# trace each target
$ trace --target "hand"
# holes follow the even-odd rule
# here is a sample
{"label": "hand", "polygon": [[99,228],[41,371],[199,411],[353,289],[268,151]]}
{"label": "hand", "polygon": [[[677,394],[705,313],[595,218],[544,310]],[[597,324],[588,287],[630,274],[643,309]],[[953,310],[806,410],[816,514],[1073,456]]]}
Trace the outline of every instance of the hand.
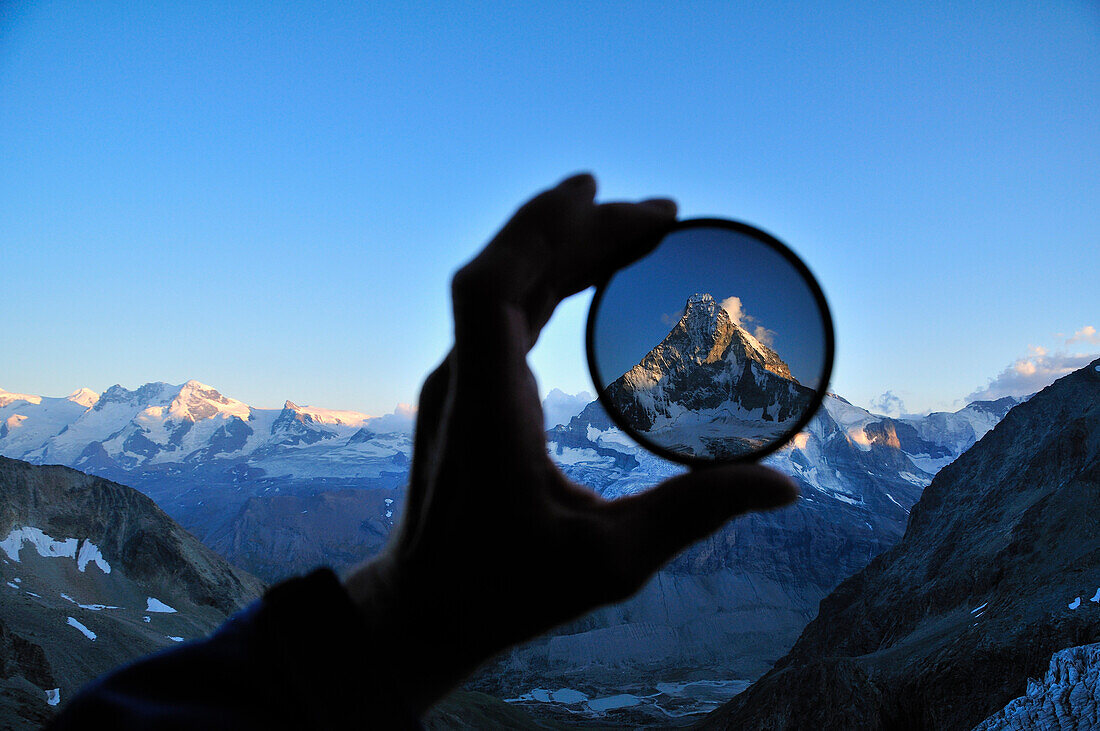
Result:
{"label": "hand", "polygon": [[635,203],[595,204],[596,182],[590,175],[577,175],[527,202],[479,255],[455,275],[452,290],[456,344],[421,392],[408,495],[401,524],[384,554],[353,572],[345,584],[378,642],[378,650],[413,711],[420,714],[491,655],[600,606],[630,597],[671,557],[741,513],[783,506],[797,499],[797,488],[786,477],[759,465],[724,466],[679,475],[640,495],[609,501],[565,477],[548,456],[537,386],[525,358],[558,303],[651,251],[676,218],[676,204],[660,199]]}

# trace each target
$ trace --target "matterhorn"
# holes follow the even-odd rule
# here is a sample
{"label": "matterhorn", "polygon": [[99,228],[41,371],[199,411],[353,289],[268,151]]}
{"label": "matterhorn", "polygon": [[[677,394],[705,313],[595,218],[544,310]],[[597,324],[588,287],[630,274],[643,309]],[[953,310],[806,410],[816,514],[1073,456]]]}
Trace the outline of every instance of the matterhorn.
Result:
{"label": "matterhorn", "polygon": [[607,386],[604,396],[617,412],[640,434],[671,451],[688,456],[729,458],[748,453],[791,430],[813,402],[814,390],[799,384],[778,354],[734,321],[710,294],[698,293],[688,298],[681,318],[663,340],[632,368]]}

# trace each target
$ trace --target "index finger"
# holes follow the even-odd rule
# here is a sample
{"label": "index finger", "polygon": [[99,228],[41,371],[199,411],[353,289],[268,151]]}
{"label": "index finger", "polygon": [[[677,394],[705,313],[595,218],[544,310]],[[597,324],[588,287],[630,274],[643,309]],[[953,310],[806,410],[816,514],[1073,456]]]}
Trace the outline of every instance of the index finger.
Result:
{"label": "index finger", "polygon": [[676,203],[666,199],[653,199],[637,203],[594,204],[595,181],[589,174],[570,178],[525,203],[479,255],[456,274],[453,287],[457,340],[471,327],[483,326],[491,310],[504,306],[519,307],[529,326],[524,351],[532,347],[540,330],[561,300],[596,283],[652,250],[675,221]]}

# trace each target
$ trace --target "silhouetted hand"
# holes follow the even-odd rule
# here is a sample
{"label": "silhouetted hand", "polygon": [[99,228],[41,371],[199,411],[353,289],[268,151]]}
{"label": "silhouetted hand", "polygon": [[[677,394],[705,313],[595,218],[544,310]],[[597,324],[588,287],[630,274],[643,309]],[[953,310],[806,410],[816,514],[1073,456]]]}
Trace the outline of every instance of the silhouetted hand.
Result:
{"label": "silhouetted hand", "polygon": [[590,175],[577,175],[527,202],[478,256],[459,271],[452,282],[456,341],[450,354],[424,384],[420,400],[408,496],[401,524],[386,551],[347,578],[347,589],[365,617],[380,654],[376,660],[392,666],[392,678],[414,713],[423,712],[489,656],[597,607],[627,598],[676,553],[719,528],[734,515],[786,505],[797,498],[797,489],[786,477],[759,465],[725,466],[679,475],[640,495],[609,501],[566,478],[548,456],[540,400],[526,357],[557,304],[652,250],[676,218],[676,206],[671,200],[595,204],[596,182]]}

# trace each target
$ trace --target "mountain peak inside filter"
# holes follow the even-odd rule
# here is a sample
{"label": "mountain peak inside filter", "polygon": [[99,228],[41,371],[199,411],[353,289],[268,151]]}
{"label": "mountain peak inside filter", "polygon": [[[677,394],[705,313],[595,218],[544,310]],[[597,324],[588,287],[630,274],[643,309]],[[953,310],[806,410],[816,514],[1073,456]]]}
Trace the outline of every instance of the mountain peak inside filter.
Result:
{"label": "mountain peak inside filter", "polygon": [[[790,430],[812,402],[814,391],[800,385],[781,357],[731,318],[729,313],[710,293],[695,293],[687,299],[682,316],[670,332],[633,367],[608,386],[605,393],[626,421],[646,437],[676,453],[692,457],[729,459],[755,451]],[[724,302],[741,300],[731,297]]]}

